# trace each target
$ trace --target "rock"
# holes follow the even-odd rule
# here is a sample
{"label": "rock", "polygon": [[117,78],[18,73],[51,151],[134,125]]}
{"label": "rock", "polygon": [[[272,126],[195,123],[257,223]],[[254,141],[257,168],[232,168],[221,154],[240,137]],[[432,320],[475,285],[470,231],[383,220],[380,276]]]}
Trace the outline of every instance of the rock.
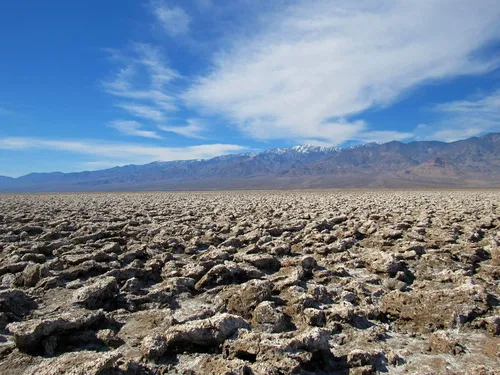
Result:
{"label": "rock", "polygon": [[18,277],[16,283],[21,286],[27,287],[27,288],[36,286],[37,284],[42,278],[50,276],[50,271],[43,265],[36,264],[32,265],[26,267],[22,273]]}
{"label": "rock", "polygon": [[289,346],[295,350],[301,349],[305,350],[309,352],[329,352],[329,340],[331,336],[331,332],[326,329],[318,328],[313,328],[304,332],[303,332],[296,336],[290,341]]}
{"label": "rock", "polygon": [[53,335],[57,336],[77,331],[97,325],[105,320],[104,312],[91,312],[76,311],[69,313],[63,313],[52,318],[40,319],[34,319],[16,323],[11,323],[6,327],[15,339],[16,345],[20,350],[28,352],[36,352],[41,350],[43,340]]}
{"label": "rock", "polygon": [[301,258],[300,263],[300,267],[301,267],[305,277],[311,277],[314,269],[317,267],[317,263],[315,259],[311,256],[306,256]]}
{"label": "rock", "polygon": [[[254,362],[264,362],[280,355],[284,357],[288,347],[289,339],[281,336],[270,336],[269,334],[264,334],[245,330],[241,330],[236,338],[232,340],[227,340],[224,345],[223,352],[226,357],[230,359],[235,358],[252,358]],[[294,360],[293,367],[297,365]],[[270,338],[273,337],[275,341]]]}
{"label": "rock", "polygon": [[0,195],[0,374],[40,374],[61,373],[106,375],[201,374],[279,375],[288,374],[457,374],[492,375],[498,367],[500,248],[500,195],[494,191],[327,191],[211,192]]}
{"label": "rock", "polygon": [[155,289],[161,289],[166,291],[170,291],[175,294],[186,293],[194,291],[195,287],[195,279],[188,277],[169,277],[164,281],[160,284],[154,286]]}
{"label": "rock", "polygon": [[118,359],[122,357],[122,354],[117,352],[100,353],[89,351],[81,351],[76,353],[67,353],[58,357],[45,359],[38,365],[32,366],[25,371],[23,375],[57,375],[61,374],[70,375],[100,375],[113,370]]}
{"label": "rock", "polygon": [[359,349],[351,350],[347,356],[347,364],[351,367],[357,367],[368,366],[373,369],[375,365],[377,359],[380,355],[380,353],[374,353],[367,351]]}
{"label": "rock", "polygon": [[306,325],[310,326],[314,326],[321,327],[325,325],[326,321],[325,313],[322,310],[314,308],[306,308],[303,312],[303,320]]}
{"label": "rock", "polygon": [[283,241],[279,241],[274,241],[267,242],[264,246],[261,246],[268,251],[272,255],[280,257],[290,254],[291,250],[291,245]]}
{"label": "rock", "polygon": [[220,285],[231,284],[239,284],[250,279],[259,278],[263,276],[263,273],[253,266],[247,265],[239,265],[233,262],[226,261],[222,264],[217,265],[210,269],[196,284],[195,289],[199,290],[203,288],[208,288]]}
{"label": "rock", "polygon": [[96,338],[100,340],[107,346],[112,348],[116,348],[122,345],[123,344],[123,340],[122,340],[117,336],[116,332],[110,329],[101,329],[103,330],[99,330],[96,334]]}
{"label": "rock", "polygon": [[112,277],[105,277],[100,279],[94,280],[91,284],[76,290],[73,299],[74,304],[83,306],[88,309],[108,308],[115,303],[115,299],[119,292],[116,278]]}
{"label": "rock", "polygon": [[357,297],[354,293],[347,291],[343,291],[341,295],[341,299],[344,301],[351,303],[355,303],[357,301]]}
{"label": "rock", "polygon": [[106,264],[97,262],[93,260],[89,260],[75,266],[58,272],[58,276],[60,279],[71,280],[87,277],[90,275],[95,276],[100,275],[109,270],[109,266]]}
{"label": "rock", "polygon": [[494,266],[500,267],[500,247],[495,245],[491,251],[491,261]]}
{"label": "rock", "polygon": [[249,328],[248,323],[242,318],[238,316],[224,313],[225,314],[219,314],[211,318],[187,322],[185,324],[173,326],[166,330],[163,335],[147,336],[142,343],[142,350],[144,355],[148,358],[156,358],[160,357],[165,353],[167,349],[174,351],[182,351],[189,350],[189,347],[196,346],[215,347],[221,344],[228,338],[235,334],[239,328]]}
{"label": "rock", "polygon": [[500,316],[496,316],[488,317],[484,319],[486,323],[486,327],[487,331],[496,336],[500,335]]}
{"label": "rock", "polygon": [[168,343],[166,339],[163,335],[159,334],[153,334],[147,336],[142,340],[141,347],[141,351],[144,356],[145,357],[150,360],[156,360],[162,357],[166,352],[168,348]]}
{"label": "rock", "polygon": [[384,287],[390,290],[405,291],[407,287],[407,284],[404,282],[396,279],[390,278],[386,279],[384,279],[383,283]]}
{"label": "rock", "polygon": [[350,322],[354,317],[354,308],[351,303],[344,302],[330,306],[326,312],[327,320],[331,321],[340,322]]}
{"label": "rock", "polygon": [[174,312],[174,318],[177,323],[181,324],[185,323],[189,321],[197,320],[209,318],[217,314],[218,311],[223,308],[220,304],[221,300],[219,297],[214,299],[202,298],[193,299],[189,298],[177,299],[178,307]]}
{"label": "rock", "polygon": [[[313,356],[326,359],[330,356],[329,351],[329,339],[331,335],[327,330],[316,328],[297,334],[275,334],[251,332],[243,329],[239,332],[238,337],[231,340],[227,340],[224,345],[223,352],[229,359],[234,358],[246,359],[256,364],[251,366],[254,371],[262,371],[260,373],[270,373],[274,374],[291,373],[297,373],[301,367],[310,362],[312,366],[315,361]],[[325,365],[319,365],[322,371],[327,371],[330,369]]]}
{"label": "rock", "polygon": [[265,271],[276,271],[280,269],[281,265],[280,261],[275,256],[267,254],[246,254],[244,255],[235,255],[235,261],[248,263],[256,267],[260,270]]}
{"label": "rock", "polygon": [[17,235],[8,235],[1,238],[2,241],[7,242],[16,242],[20,240],[20,237]]}
{"label": "rock", "polygon": [[9,322],[9,319],[6,313],[4,312],[0,312],[0,329],[2,329],[3,330]]}
{"label": "rock", "polygon": [[364,366],[352,368],[349,371],[349,375],[375,375],[376,373],[376,371],[372,368],[374,367],[367,365],[369,366]]}
{"label": "rock", "polygon": [[289,324],[283,312],[278,308],[274,302],[268,301],[263,301],[253,309],[252,316],[252,327],[261,330],[265,332],[274,333],[278,333],[287,330]]}
{"label": "rock", "polygon": [[27,262],[16,262],[12,263],[3,265],[0,265],[0,276],[9,273],[15,274],[22,271],[27,267],[29,263]]}
{"label": "rock", "polygon": [[120,253],[121,251],[120,245],[117,243],[106,243],[101,249],[100,248],[101,252],[108,253]]}
{"label": "rock", "polygon": [[0,361],[1,361],[11,353],[15,350],[16,346],[13,340],[8,340],[3,337],[0,336],[3,340],[0,340]]}
{"label": "rock", "polygon": [[21,258],[21,261],[26,262],[44,263],[46,261],[46,257],[44,254],[26,253],[28,254],[24,254]]}
{"label": "rock", "polygon": [[214,374],[237,375],[243,375],[252,374],[252,371],[247,361],[239,359],[230,359],[224,358],[220,356],[213,356],[209,357],[202,357],[198,363],[192,363],[192,369],[186,371],[185,373],[200,374]]}
{"label": "rock", "polygon": [[[0,312],[4,314],[3,322],[5,323],[10,320],[10,322],[20,320],[27,316],[33,309],[37,308],[37,304],[33,298],[27,295],[24,291],[17,289],[9,289],[0,291]],[[4,329],[5,325],[2,326],[0,328],[0,329]]]}
{"label": "rock", "polygon": [[161,334],[174,324],[173,316],[171,311],[167,309],[152,309],[154,310],[139,311],[134,313],[129,317],[124,325],[119,331],[117,336],[128,344],[133,346],[140,345],[141,340],[145,338],[146,336],[156,334]]}
{"label": "rock", "polygon": [[393,240],[398,239],[402,237],[404,233],[402,230],[388,230],[390,231],[386,231],[381,234],[382,238],[387,239],[389,239]]}
{"label": "rock", "polygon": [[18,231],[20,232],[24,232],[31,236],[42,234],[44,231],[44,229],[43,228],[39,226],[29,225],[30,226],[25,226],[19,229]]}
{"label": "rock", "polygon": [[438,353],[442,353],[456,355],[462,354],[466,352],[466,348],[461,345],[456,337],[451,333],[447,331],[441,331],[432,333],[429,337],[429,348],[431,352]]}
{"label": "rock", "polygon": [[242,244],[240,240],[239,239],[234,237],[230,237],[219,245],[221,247],[234,247],[236,248],[241,247]]}
{"label": "rock", "polygon": [[363,254],[362,258],[365,263],[367,268],[372,272],[388,274],[394,276],[397,272],[402,270],[403,266],[401,262],[396,259],[394,255],[385,253],[378,251],[368,251],[367,253]]}
{"label": "rock", "polygon": [[500,335],[500,316],[488,316],[490,317],[485,317],[477,319],[474,322],[474,327],[485,329],[488,332],[494,336],[496,336]]}
{"label": "rock", "polygon": [[450,290],[424,290],[407,293],[396,291],[391,292],[383,296],[381,300],[381,311],[392,317],[399,319],[399,323],[409,327],[420,332],[432,332],[438,329],[448,329],[462,326],[476,316],[484,313],[488,310],[487,295],[483,287],[475,285],[465,284]]}
{"label": "rock", "polygon": [[271,290],[272,284],[267,280],[250,280],[233,292],[231,297],[228,299],[227,306],[228,312],[242,316],[249,319],[252,313],[258,304],[270,298],[271,296]]}
{"label": "rock", "polygon": [[141,293],[143,285],[139,279],[135,277],[132,277],[126,281],[120,290],[120,292],[127,293],[137,294]]}
{"label": "rock", "polygon": [[392,350],[389,350],[387,353],[387,359],[390,365],[397,366],[404,364],[405,362],[404,358],[402,357],[397,353]]}

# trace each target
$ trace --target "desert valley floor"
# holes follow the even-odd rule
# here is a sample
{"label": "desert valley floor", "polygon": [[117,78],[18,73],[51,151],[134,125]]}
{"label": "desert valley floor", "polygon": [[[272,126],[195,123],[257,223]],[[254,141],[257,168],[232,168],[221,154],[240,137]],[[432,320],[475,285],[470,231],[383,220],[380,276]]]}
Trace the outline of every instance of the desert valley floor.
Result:
{"label": "desert valley floor", "polygon": [[497,374],[500,367],[500,191],[323,191],[0,195],[0,374],[74,375],[157,374]]}

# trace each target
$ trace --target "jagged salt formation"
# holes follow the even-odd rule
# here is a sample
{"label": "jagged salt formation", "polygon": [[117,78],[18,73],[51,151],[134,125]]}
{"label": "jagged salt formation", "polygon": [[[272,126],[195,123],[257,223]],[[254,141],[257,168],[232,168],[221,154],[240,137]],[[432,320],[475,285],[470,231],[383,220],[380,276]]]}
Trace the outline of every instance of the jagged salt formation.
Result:
{"label": "jagged salt formation", "polygon": [[369,192],[247,192],[37,195],[0,195],[0,373],[11,374],[321,374],[495,374],[499,366],[500,324],[499,303],[500,247],[500,196],[497,191]]}

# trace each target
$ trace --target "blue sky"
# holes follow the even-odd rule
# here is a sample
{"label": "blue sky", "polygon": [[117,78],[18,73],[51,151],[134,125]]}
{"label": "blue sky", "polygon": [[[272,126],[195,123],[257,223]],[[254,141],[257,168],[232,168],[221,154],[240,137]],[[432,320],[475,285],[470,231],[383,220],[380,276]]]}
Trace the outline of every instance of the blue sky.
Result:
{"label": "blue sky", "polygon": [[0,175],[17,176],[32,172],[91,170],[126,164],[140,164],[158,160],[196,159],[237,152],[254,151],[306,143],[341,146],[345,143],[425,140],[432,139],[451,141],[500,130],[500,2],[496,0],[424,0],[404,2],[399,0],[273,0],[184,0],[32,1],[3,1],[0,8]]}

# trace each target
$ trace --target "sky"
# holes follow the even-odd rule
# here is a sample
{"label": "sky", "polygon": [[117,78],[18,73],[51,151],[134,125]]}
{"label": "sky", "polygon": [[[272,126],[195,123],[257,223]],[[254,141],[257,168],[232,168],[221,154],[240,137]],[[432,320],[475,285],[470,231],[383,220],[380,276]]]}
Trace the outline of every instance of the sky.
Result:
{"label": "sky", "polygon": [[500,130],[500,2],[496,0],[272,0],[95,0],[77,1],[55,0],[15,0],[0,3],[0,175],[15,177],[33,172],[96,170],[121,165],[173,160],[202,159],[224,154],[258,151],[301,144],[340,146],[353,143],[428,140],[453,141]]}

